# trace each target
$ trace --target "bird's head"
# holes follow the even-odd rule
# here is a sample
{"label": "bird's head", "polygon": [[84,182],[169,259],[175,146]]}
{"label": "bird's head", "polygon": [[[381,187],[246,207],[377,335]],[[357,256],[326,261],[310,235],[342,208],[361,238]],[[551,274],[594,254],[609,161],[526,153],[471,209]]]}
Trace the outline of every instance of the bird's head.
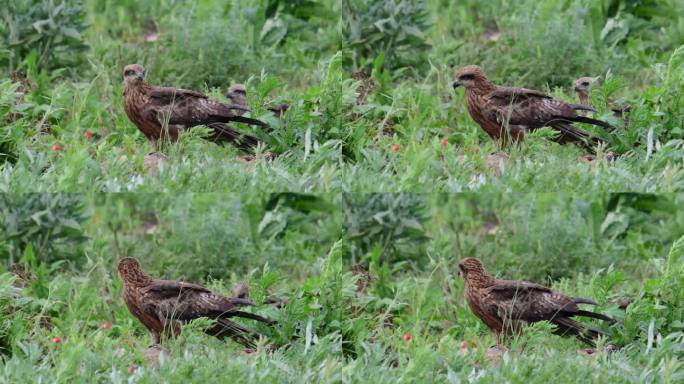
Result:
{"label": "bird's head", "polygon": [[228,89],[226,95],[239,95],[246,96],[246,88],[244,84],[232,84]]}
{"label": "bird's head", "polygon": [[578,79],[577,79],[574,84],[575,88],[575,92],[579,93],[588,94],[591,86],[598,82],[599,78],[597,77],[582,77]]}
{"label": "bird's head", "polygon": [[467,282],[471,284],[475,283],[476,284],[484,283],[488,282],[491,278],[487,273],[482,263],[478,259],[474,258],[466,258],[461,260],[458,265],[459,269],[459,273],[463,278]]}
{"label": "bird's head", "polygon": [[483,70],[479,66],[475,65],[469,65],[456,70],[453,79],[452,87],[456,88],[463,85],[466,89],[478,86],[480,84],[488,82],[487,78]]}
{"label": "bird's head", "polygon": [[228,89],[225,95],[228,99],[230,99],[233,104],[236,104],[246,106],[247,102],[246,87],[242,84],[232,84]]}
{"label": "bird's head", "polygon": [[125,67],[123,73],[124,83],[127,85],[135,85],[140,84],[144,81],[145,77],[146,71],[144,67],[138,64],[130,64]]}
{"label": "bird's head", "polygon": [[148,280],[149,276],[146,275],[137,259],[130,257],[124,257],[119,261],[118,266],[118,271],[121,278],[126,282],[143,282]]}

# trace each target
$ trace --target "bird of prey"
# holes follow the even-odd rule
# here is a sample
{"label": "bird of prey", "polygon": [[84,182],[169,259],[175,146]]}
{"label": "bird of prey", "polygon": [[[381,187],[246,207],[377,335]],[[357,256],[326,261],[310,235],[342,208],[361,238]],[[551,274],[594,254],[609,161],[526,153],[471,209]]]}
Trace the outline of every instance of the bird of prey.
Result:
{"label": "bird of prey", "polygon": [[[589,92],[592,86],[599,86],[599,77],[581,77],[576,80],[574,84],[574,89],[579,101],[581,105],[590,106],[589,99]],[[582,115],[586,117],[587,111],[581,111]]]}
{"label": "bird of prey", "polygon": [[[249,109],[249,105],[247,99],[246,87],[242,84],[232,84],[226,92],[225,96],[230,100],[232,104],[240,106]],[[289,109],[289,105],[285,103],[283,103],[273,106],[268,106],[266,109],[275,115],[275,117],[279,118]]]}
{"label": "bird of prey", "polygon": [[461,86],[465,87],[465,92],[469,114],[493,140],[501,140],[504,144],[508,142],[509,138],[515,141],[522,141],[526,133],[541,127],[550,127],[561,133],[555,140],[560,143],[574,142],[582,145],[591,150],[591,145],[601,142],[599,138],[572,125],[577,122],[591,124],[612,130],[612,125],[599,120],[578,115],[577,110],[594,110],[588,106],[569,104],[538,91],[522,88],[517,88],[498,86],[490,82],[481,68],[473,64],[456,70],[452,84],[454,88]]}
{"label": "bird of prey", "polygon": [[[229,99],[232,104],[242,107],[246,109],[249,109],[246,92],[246,87],[242,84],[233,84],[227,89],[225,96]],[[242,115],[244,112],[240,111],[236,111],[236,114]]]}
{"label": "bird of prey", "polygon": [[224,296],[213,292],[199,285],[168,280],[154,279],[144,272],[136,258],[126,257],[120,260],[118,264],[118,271],[124,283],[124,300],[131,313],[142,322],[145,327],[152,333],[156,344],[161,343],[163,337],[175,337],[180,333],[181,325],[195,319],[205,317],[216,321],[215,325],[205,331],[209,334],[221,338],[229,337],[248,347],[254,347],[256,335],[253,331],[230,320],[234,316],[258,321],[271,325],[275,322],[263,317],[249,312],[241,311],[240,307],[255,305],[248,299]]}
{"label": "bird of prey", "polygon": [[557,327],[555,333],[562,335],[573,335],[587,344],[594,345],[594,340],[604,333],[587,325],[573,319],[576,315],[614,322],[611,318],[602,314],[580,309],[578,304],[598,305],[592,300],[583,298],[566,296],[541,285],[525,281],[499,280],[488,274],[479,260],[474,258],[466,258],[458,264],[462,276],[465,282],[466,299],[471,310],[478,317],[495,333],[497,345],[500,345],[500,337],[502,333],[508,336],[519,332],[525,324],[542,321],[549,321]]}
{"label": "bird of prey", "polygon": [[226,104],[213,100],[198,92],[170,87],[161,87],[149,85],[145,81],[145,70],[141,65],[132,64],[126,66],[123,73],[124,81],[124,108],[129,118],[140,130],[146,137],[155,143],[162,138],[176,141],[180,133],[196,126],[203,125],[209,127],[212,131],[210,140],[217,143],[230,143],[245,151],[252,151],[259,143],[257,138],[229,127],[226,123],[237,122],[264,127],[268,125],[256,119],[240,116],[250,110],[244,106]]}
{"label": "bird of prey", "polygon": [[[598,89],[601,87],[600,78],[598,77],[581,77],[576,80],[574,84],[574,89],[581,105],[590,106],[589,99],[589,93],[591,88],[594,87]],[[631,108],[629,105],[619,103],[611,106],[611,111],[613,112],[613,116],[623,120],[624,127],[629,126],[629,118],[627,115]],[[581,115],[586,116],[586,111],[583,111]]]}

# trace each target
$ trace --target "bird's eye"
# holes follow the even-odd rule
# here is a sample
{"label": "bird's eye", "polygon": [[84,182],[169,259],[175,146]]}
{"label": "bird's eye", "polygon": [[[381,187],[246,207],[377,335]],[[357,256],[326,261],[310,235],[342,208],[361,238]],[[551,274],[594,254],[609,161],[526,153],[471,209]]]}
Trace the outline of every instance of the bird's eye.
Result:
{"label": "bird's eye", "polygon": [[586,82],[586,81],[581,84],[584,86],[589,86],[589,82]]}
{"label": "bird's eye", "polygon": [[126,76],[130,76],[134,74],[134,71],[130,69],[128,70],[126,70],[124,74]]}
{"label": "bird's eye", "polygon": [[468,74],[460,76],[460,79],[463,80],[472,80],[474,79],[474,75],[470,74]]}

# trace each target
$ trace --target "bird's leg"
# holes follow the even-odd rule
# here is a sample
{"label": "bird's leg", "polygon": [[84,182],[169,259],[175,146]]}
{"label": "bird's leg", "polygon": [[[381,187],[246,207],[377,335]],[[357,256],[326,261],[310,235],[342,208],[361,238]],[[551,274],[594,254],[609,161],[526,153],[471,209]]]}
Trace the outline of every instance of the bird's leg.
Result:
{"label": "bird's leg", "polygon": [[155,341],[153,345],[161,345],[161,334],[158,332],[154,332],[153,335]]}
{"label": "bird's leg", "polygon": [[161,145],[160,140],[154,139],[156,138],[150,138],[153,149],[153,152],[151,153],[160,152],[161,152]]}
{"label": "bird's leg", "polygon": [[500,332],[496,331],[495,330],[496,340],[496,345],[497,349],[500,349]]}

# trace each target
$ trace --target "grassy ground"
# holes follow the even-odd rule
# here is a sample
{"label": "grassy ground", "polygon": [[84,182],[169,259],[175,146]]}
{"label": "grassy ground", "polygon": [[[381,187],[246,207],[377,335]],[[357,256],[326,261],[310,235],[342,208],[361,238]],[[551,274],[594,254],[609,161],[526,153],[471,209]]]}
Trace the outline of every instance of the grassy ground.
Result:
{"label": "grassy ground", "polygon": [[[4,154],[0,169],[0,190],[35,191],[241,191],[386,191],[620,191],[665,192],[682,190],[682,137],[684,133],[683,52],[684,33],[665,17],[679,8],[677,4],[654,6],[659,16],[646,20],[613,14],[606,1],[605,9],[579,1],[566,2],[551,0],[520,5],[444,5],[437,0],[401,12],[375,7],[360,18],[349,16],[366,8],[353,1],[320,3],[316,15],[306,19],[310,4],[284,6],[269,14],[257,0],[239,8],[229,1],[203,2],[187,10],[177,2],[159,1],[157,8],[96,2],[85,3],[85,19],[89,24],[80,41],[90,47],[83,52],[66,44],[49,63],[61,64],[59,52],[69,52],[69,65],[56,70],[29,53],[11,68],[29,77],[26,81],[0,80],[0,107],[6,114],[0,137]],[[574,101],[573,79],[582,76],[602,76],[603,87],[590,95],[598,116],[622,127],[613,134],[597,131],[609,144],[598,153],[616,152],[618,159],[587,164],[576,160],[587,152],[575,146],[562,147],[547,140],[548,130],[530,136],[523,146],[508,149],[510,162],[494,170],[486,166],[487,156],[498,149],[466,113],[462,92],[450,89],[452,69],[470,63],[480,63],[496,82],[540,88],[568,101]],[[273,162],[236,162],[237,150],[204,142],[201,130],[182,139],[179,145],[164,150],[170,159],[158,173],[142,169],[142,156],[153,150],[123,112],[121,69],[132,61],[146,65],[151,83],[198,89],[220,99],[230,82],[247,82],[255,116],[266,119],[276,128],[272,134],[253,132],[265,141],[264,149],[281,155]],[[375,21],[386,16],[420,36],[407,39],[402,31],[373,32]],[[617,102],[632,105],[629,126],[612,117],[608,107]],[[292,106],[285,119],[275,120],[265,109],[266,104],[286,101]],[[600,33],[615,23],[632,29],[621,39]],[[657,46],[650,43],[662,24]],[[359,38],[353,32],[360,29],[365,33]]]}
{"label": "grassy ground", "polygon": [[[289,194],[256,196],[221,194],[161,194],[31,195],[4,201],[8,224],[19,234],[2,243],[2,252],[11,255],[15,273],[0,273],[0,339],[3,382],[139,381],[144,382],[217,381],[318,382],[462,382],[677,382],[682,380],[682,311],[684,262],[682,197],[678,195],[609,195],[601,197],[552,194],[522,197],[515,195],[323,195],[316,197]],[[280,346],[274,353],[261,349],[247,356],[238,344],[216,340],[202,334],[203,322],[186,327],[181,338],[167,343],[169,354],[157,366],[146,361],[143,353],[153,339],[124,306],[115,264],[124,255],[137,256],[152,275],[205,283],[213,289],[227,293],[239,280],[248,279],[252,297],[259,303],[267,289],[290,301],[282,310],[264,304],[255,310],[280,322],[274,330],[262,329],[269,343]],[[459,258],[476,254],[494,274],[506,278],[524,278],[547,283],[568,294],[595,298],[600,303],[599,310],[618,319],[618,325],[603,328],[608,335],[591,357],[579,352],[582,342],[552,335],[546,323],[529,328],[522,337],[506,341],[510,351],[497,359],[486,354],[495,338],[468,309],[463,296],[463,283],[456,273]],[[359,277],[350,273],[353,262],[370,266],[371,283],[367,290],[357,291]],[[48,205],[55,217],[41,226],[23,217],[39,215]],[[634,301],[624,313],[614,303],[628,297]],[[386,216],[383,226],[372,220],[359,220],[358,216]],[[609,354],[603,348],[609,343],[620,348]],[[26,242],[50,236],[52,242]]]}
{"label": "grassy ground", "polygon": [[[407,0],[281,0],[9,1],[0,12],[0,139],[0,382],[182,382],[186,381],[319,382],[680,382],[684,380],[684,195],[684,40],[680,1],[572,0],[479,1]],[[280,321],[275,329],[260,329],[267,336],[256,353],[246,355],[239,345],[203,336],[203,322],[193,323],[166,345],[170,354],[156,365],[144,358],[152,339],[124,305],[115,264],[122,256],[136,256],[154,276],[199,282],[225,293],[245,277],[257,303],[268,289],[290,301],[280,311],[262,304],[255,310]],[[574,101],[573,79],[583,76],[601,76],[602,88],[591,91],[591,102],[600,117],[620,127],[614,134],[595,130],[606,142],[593,163],[581,162],[582,148],[554,144],[547,129],[530,134],[524,144],[504,149],[510,160],[498,167],[487,166],[488,155],[500,150],[468,116],[462,91],[450,89],[453,69],[473,62],[481,65],[496,83],[544,90],[566,101]],[[249,131],[264,140],[254,162],[243,162],[236,148],[208,143],[199,127],[162,151],[169,157],[158,169],[145,169],[142,156],[155,150],[123,113],[121,69],[133,61],[147,66],[150,83],[200,90],[220,100],[229,83],[246,82],[253,116],[269,121],[274,132]],[[507,341],[509,352],[498,358],[486,354],[495,339],[466,306],[455,263],[468,255],[479,257],[496,276],[542,282],[569,294],[597,299],[600,310],[619,320],[591,356],[578,352],[584,344],[552,335],[548,324],[536,324],[521,337]],[[352,264],[368,266],[372,280],[368,290],[358,292]],[[629,125],[611,115],[611,105],[630,104]],[[265,107],[284,101],[291,107],[279,121]],[[614,304],[625,297],[634,300],[625,313]],[[267,150],[279,154],[272,162],[262,158]],[[280,347],[268,353],[266,343]],[[608,354],[608,343],[619,349]]]}

